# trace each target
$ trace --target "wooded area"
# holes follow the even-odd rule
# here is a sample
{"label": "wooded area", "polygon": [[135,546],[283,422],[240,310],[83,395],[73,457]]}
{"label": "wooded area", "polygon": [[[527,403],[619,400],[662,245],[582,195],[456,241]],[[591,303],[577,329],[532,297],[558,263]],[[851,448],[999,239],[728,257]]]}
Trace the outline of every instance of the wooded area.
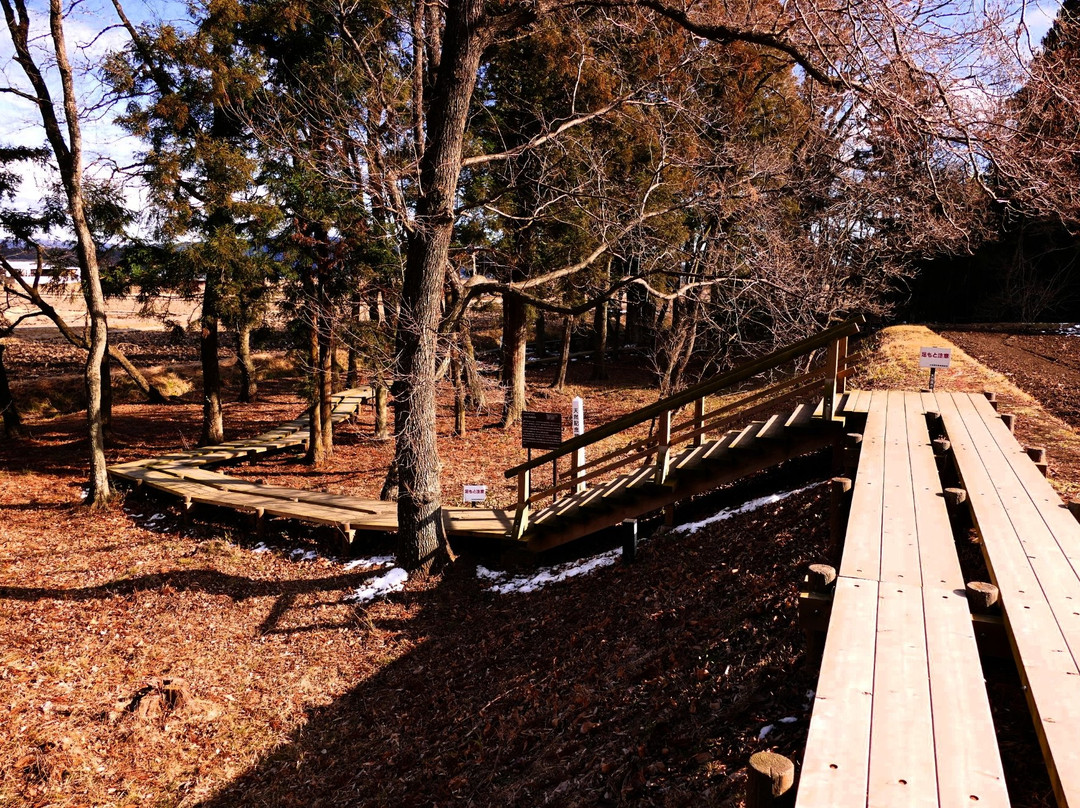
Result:
{"label": "wooded area", "polygon": [[[223,442],[220,340],[234,334],[244,402],[259,395],[251,354],[252,333],[268,323],[283,329],[310,382],[309,461],[317,467],[333,454],[331,394],[365,381],[376,390],[378,434],[389,437],[391,399],[395,456],[384,488],[398,499],[399,564],[427,570],[447,559],[437,519],[441,501],[434,393],[441,378],[455,386],[458,415],[484,404],[471,321],[481,307],[501,318],[502,425],[513,426],[526,406],[525,367],[529,339],[542,355],[558,332],[561,387],[572,350],[592,351],[598,376],[611,350],[632,351],[651,369],[660,397],[856,313],[886,318],[906,305],[909,289],[952,273],[958,256],[1009,253],[1000,271],[1022,316],[1057,311],[1072,298],[1078,205],[1078,5],[1068,0],[1042,46],[1030,42],[1022,7],[1005,4],[950,8],[884,0],[835,4],[713,4],[698,10],[654,0],[619,3],[542,0],[524,6],[477,0],[341,3],[288,0],[214,0],[180,20],[135,20],[114,0],[110,20],[127,36],[84,77],[72,71],[64,4],[51,0],[47,22],[22,0],[1,0],[14,57],[2,89],[39,117],[41,146],[0,149],[0,228],[37,263],[29,275],[3,257],[8,305],[29,303],[86,353],[91,505],[110,500],[103,450],[109,415],[109,365],[116,360],[152,401],[164,397],[108,340],[105,297],[137,294],[150,312],[166,292],[198,302],[204,444]],[[134,165],[86,168],[81,123],[107,115],[143,143]],[[43,295],[74,264],[90,317],[86,335],[62,321]],[[59,180],[54,193],[33,206],[15,204],[23,168],[45,163]],[[146,188],[146,210],[126,209],[125,183]],[[103,89],[93,102],[81,101],[75,83],[92,79]],[[16,407],[0,384],[9,436],[17,433]]]}

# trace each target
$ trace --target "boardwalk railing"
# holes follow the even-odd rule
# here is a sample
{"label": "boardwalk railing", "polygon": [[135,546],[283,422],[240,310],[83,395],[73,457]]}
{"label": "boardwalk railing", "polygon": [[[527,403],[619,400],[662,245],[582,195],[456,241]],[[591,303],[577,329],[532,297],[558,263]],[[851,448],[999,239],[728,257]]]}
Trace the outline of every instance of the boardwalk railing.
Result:
{"label": "boardwalk railing", "polygon": [[[779,403],[806,396],[818,395],[823,398],[821,417],[825,421],[832,421],[840,395],[845,392],[845,380],[857,363],[859,355],[848,355],[848,338],[858,333],[864,319],[860,316],[727,372],[713,377],[665,399],[566,441],[560,447],[505,471],[505,478],[517,477],[517,499],[513,538],[520,539],[528,527],[533,503],[567,490],[583,491],[588,482],[639,461],[655,467],[655,483],[664,484],[668,477],[673,447],[686,443],[701,447],[705,442],[707,433],[722,431],[736,422],[771,409]],[[748,392],[709,411],[707,397],[825,348],[825,365]],[[635,439],[617,449],[610,449],[585,462],[583,449],[652,421],[656,424],[647,437]],[[570,457],[570,470],[561,476],[553,471],[551,486],[533,490],[532,470],[550,463],[556,470],[559,458]],[[681,410],[690,405],[694,408],[692,415],[684,420],[676,420]]]}

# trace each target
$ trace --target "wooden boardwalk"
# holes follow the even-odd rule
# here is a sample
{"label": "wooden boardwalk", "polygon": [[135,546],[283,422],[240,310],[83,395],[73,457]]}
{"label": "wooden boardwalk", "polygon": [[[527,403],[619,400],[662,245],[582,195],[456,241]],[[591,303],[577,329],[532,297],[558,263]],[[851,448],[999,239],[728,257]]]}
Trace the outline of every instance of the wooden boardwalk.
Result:
{"label": "wooden boardwalk", "polygon": [[[306,448],[310,417],[306,415],[252,438],[167,454],[159,457],[110,466],[109,471],[114,477],[139,486],[144,485],[177,497],[187,513],[197,505],[216,507],[252,514],[260,531],[268,518],[281,518],[336,528],[350,542],[357,531],[395,532],[397,528],[396,504],[377,500],[260,484],[214,471],[208,467],[239,462],[270,453]],[[332,421],[339,424],[353,415],[373,394],[368,386],[337,393],[333,400]]]}
{"label": "wooden boardwalk", "polygon": [[[961,571],[928,430],[922,397],[918,393],[876,392],[867,401],[866,420],[839,575],[836,584],[798,794],[798,808],[910,805],[914,806],[1009,805]],[[857,407],[858,395],[848,401]]]}
{"label": "wooden boardwalk", "polygon": [[[853,423],[866,421],[798,794],[797,808],[820,806],[1008,804],[981,668],[943,492],[940,468],[956,471],[993,582],[999,591],[1004,628],[1023,685],[1058,806],[1080,806],[1080,547],[1080,526],[984,395],[952,393],[855,392],[846,398],[842,412]],[[930,438],[934,435],[945,453],[935,458]]]}

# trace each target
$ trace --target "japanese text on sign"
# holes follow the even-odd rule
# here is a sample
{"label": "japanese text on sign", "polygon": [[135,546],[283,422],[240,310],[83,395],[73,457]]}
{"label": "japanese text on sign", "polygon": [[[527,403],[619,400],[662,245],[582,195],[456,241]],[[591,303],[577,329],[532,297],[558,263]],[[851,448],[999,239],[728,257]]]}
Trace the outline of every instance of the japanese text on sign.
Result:
{"label": "japanese text on sign", "polygon": [[526,448],[549,449],[558,448],[562,442],[562,415],[558,413],[551,413],[524,411],[521,418],[522,438],[522,446]]}
{"label": "japanese text on sign", "polygon": [[472,502],[482,502],[486,500],[487,490],[487,485],[463,485],[463,501],[467,503]]}
{"label": "japanese text on sign", "polygon": [[950,367],[951,359],[951,347],[924,347],[920,349],[920,357],[919,364],[920,368],[946,368]]}

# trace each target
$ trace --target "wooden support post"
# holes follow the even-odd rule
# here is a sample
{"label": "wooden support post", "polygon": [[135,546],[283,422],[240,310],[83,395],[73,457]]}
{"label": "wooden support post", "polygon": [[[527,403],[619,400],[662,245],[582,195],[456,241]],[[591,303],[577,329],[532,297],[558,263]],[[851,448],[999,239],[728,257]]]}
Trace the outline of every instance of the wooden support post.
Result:
{"label": "wooden support post", "polygon": [[943,493],[947,506],[955,507],[960,505],[967,501],[967,493],[965,489],[952,487],[950,488],[945,488]]}
{"label": "wooden support post", "polygon": [[185,531],[191,527],[193,518],[193,511],[196,504],[189,498],[185,498],[182,503],[182,526]]}
{"label": "wooden support post", "polygon": [[959,538],[965,537],[972,524],[970,507],[965,507],[968,498],[966,489],[958,487],[946,487],[943,492],[947,510],[953,529],[954,537]]}
{"label": "wooden support post", "polygon": [[1042,447],[1025,447],[1025,451],[1032,461],[1037,464],[1046,462],[1046,450]]}
{"label": "wooden support post", "polygon": [[1071,514],[1080,522],[1080,501],[1070,501],[1067,506]]}
{"label": "wooden support post", "polygon": [[629,565],[635,561],[638,543],[637,523],[637,519],[625,519],[619,528],[622,532],[622,554],[621,559],[623,565]]}
{"label": "wooden support post", "polygon": [[972,614],[989,614],[995,611],[999,600],[999,589],[994,585],[987,582],[974,581],[966,584],[965,592]]}
{"label": "wooden support post", "polygon": [[932,446],[935,457],[940,458],[948,454],[951,449],[951,441],[945,438],[938,438],[932,441]]}
{"label": "wooden support post", "polygon": [[675,508],[674,503],[669,503],[663,507],[664,525],[667,527],[673,527],[675,524]]}
{"label": "wooden support post", "polygon": [[838,562],[842,549],[846,528],[852,488],[852,480],[847,477],[835,477],[830,480],[830,541],[827,553],[830,560]]}
{"label": "wooden support post", "polygon": [[528,526],[530,514],[531,482],[531,470],[526,469],[518,473],[517,507],[512,537],[516,540],[520,540]]}
{"label": "wooden support post", "polygon": [[[829,344],[826,359],[826,376],[824,384],[822,417],[825,422],[831,422],[834,418],[837,401],[837,397],[841,382],[838,378],[841,358],[841,340]],[[846,340],[844,350],[846,354]]]}
{"label": "wooden support post", "polygon": [[665,410],[659,417],[657,434],[656,438],[658,443],[656,465],[655,482],[660,485],[664,484],[668,477],[670,458],[671,410]]}
{"label": "wooden support post", "polygon": [[794,763],[789,759],[777,753],[764,751],[751,756],[748,771],[748,778],[745,804],[747,808],[782,808],[794,803]]}
{"label": "wooden support post", "polygon": [[811,564],[808,569],[807,576],[807,587],[809,592],[820,594],[826,594],[831,591],[835,583],[837,576],[836,568],[826,564]]}
{"label": "wooden support post", "polygon": [[984,391],[983,393],[987,400],[992,406],[996,411],[999,405],[996,392],[988,391]]}
{"label": "wooden support post", "polygon": [[[583,447],[574,451],[571,455],[571,478],[577,480],[584,475],[581,469],[585,463],[585,449]],[[587,484],[584,480],[576,483],[573,489],[575,493],[583,493],[587,488]]]}
{"label": "wooden support post", "polygon": [[705,441],[705,434],[702,430],[704,425],[705,413],[705,398],[697,398],[694,403],[694,429],[697,433],[693,439],[693,447],[702,446]]}
{"label": "wooden support post", "polygon": [[1010,433],[1015,433],[1015,426],[1016,416],[1012,413],[1003,413],[999,416]]}
{"label": "wooden support post", "polygon": [[840,371],[846,369],[846,362],[848,354],[848,342],[849,338],[845,336],[837,339],[837,373],[840,377],[837,382],[837,395],[842,395],[846,392],[847,378],[846,374],[840,376]]}
{"label": "wooden support post", "polygon": [[857,468],[863,437],[863,433],[847,433],[844,440],[840,465],[841,472],[845,475],[852,475]]}

